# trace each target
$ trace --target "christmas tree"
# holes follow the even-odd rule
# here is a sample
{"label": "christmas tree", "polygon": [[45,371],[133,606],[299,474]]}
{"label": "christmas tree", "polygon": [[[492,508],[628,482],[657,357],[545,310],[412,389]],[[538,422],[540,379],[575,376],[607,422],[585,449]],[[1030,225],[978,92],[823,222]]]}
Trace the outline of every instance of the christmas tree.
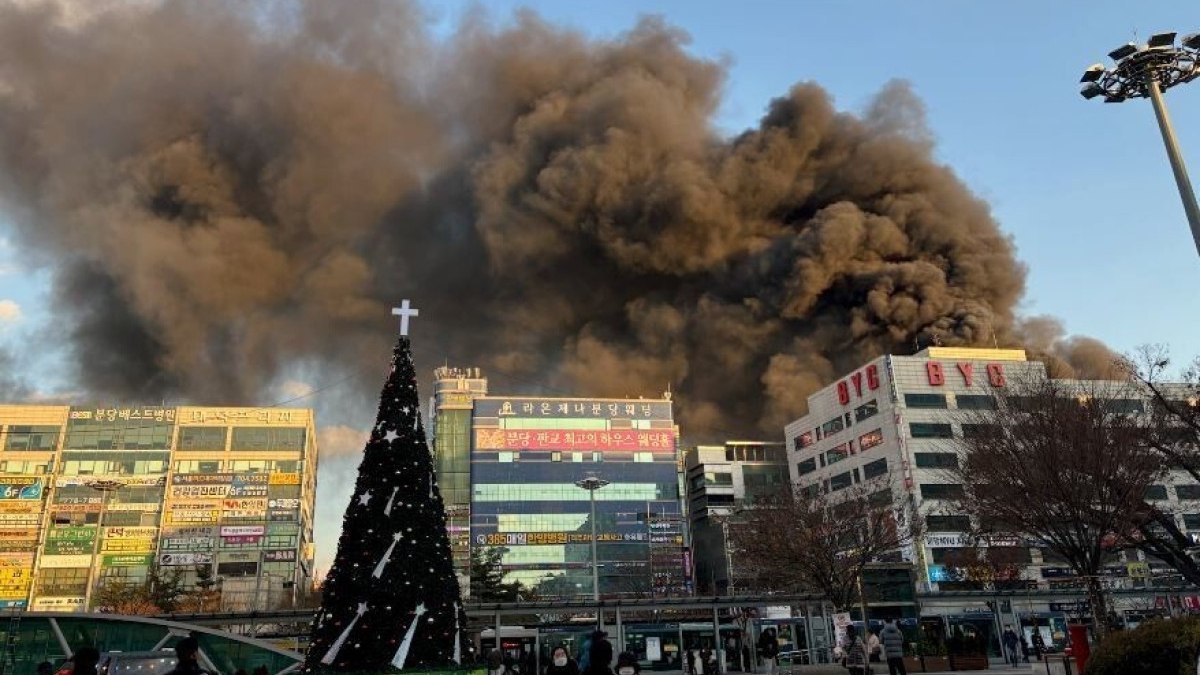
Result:
{"label": "christmas tree", "polygon": [[304,671],[383,672],[393,668],[442,668],[460,662],[462,645],[460,591],[452,566],[444,509],[420,417],[414,366],[405,324],[393,354],[391,371],[381,395],[376,424],[367,443],[353,495],[345,514],[336,557],[325,583],[322,604],[314,624]]}

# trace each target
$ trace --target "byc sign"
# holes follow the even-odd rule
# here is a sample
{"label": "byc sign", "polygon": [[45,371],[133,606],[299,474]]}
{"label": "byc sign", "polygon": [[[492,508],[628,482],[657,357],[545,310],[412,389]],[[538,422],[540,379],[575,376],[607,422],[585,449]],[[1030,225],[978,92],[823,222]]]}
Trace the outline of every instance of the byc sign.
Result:
{"label": "byc sign", "polygon": [[837,386],[839,404],[844,405],[850,403],[850,390],[852,386],[857,398],[862,398],[864,383],[867,391],[877,390],[880,386],[878,370],[877,365],[870,365],[862,370],[854,373],[847,379],[839,382]]}
{"label": "byc sign", "polygon": [[[935,361],[928,361],[926,365],[928,383],[932,386],[941,386],[945,384],[946,375],[944,365]],[[1006,385],[1006,379],[1003,364],[995,363],[986,364],[986,377],[990,385],[994,387],[1002,387]],[[974,380],[974,364],[967,362],[959,362],[956,369],[961,376],[965,386],[973,386]]]}

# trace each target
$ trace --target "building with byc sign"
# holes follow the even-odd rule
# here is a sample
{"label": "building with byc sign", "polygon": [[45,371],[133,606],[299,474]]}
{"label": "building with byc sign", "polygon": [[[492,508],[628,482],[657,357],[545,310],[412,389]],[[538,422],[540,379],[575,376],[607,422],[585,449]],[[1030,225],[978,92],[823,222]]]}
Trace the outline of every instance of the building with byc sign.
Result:
{"label": "building with byc sign", "polygon": [[217,584],[207,606],[181,609],[240,611],[288,606],[313,581],[313,514],[316,486],[317,450],[311,409],[180,407],[87,407],[8,405],[0,407],[0,606],[52,611],[98,609],[107,583],[143,581],[153,566],[166,575],[178,571],[185,587],[192,587],[201,576],[210,576]]}
{"label": "building with byc sign", "polygon": [[593,594],[591,493],[576,483],[591,476],[608,483],[594,491],[599,590],[603,597],[647,597],[685,594],[690,583],[685,562],[685,534],[679,479],[678,435],[670,399],[602,399],[501,397],[474,398],[472,420],[471,480],[471,547],[504,547],[503,565],[509,579],[535,589],[539,597],[589,597]]}

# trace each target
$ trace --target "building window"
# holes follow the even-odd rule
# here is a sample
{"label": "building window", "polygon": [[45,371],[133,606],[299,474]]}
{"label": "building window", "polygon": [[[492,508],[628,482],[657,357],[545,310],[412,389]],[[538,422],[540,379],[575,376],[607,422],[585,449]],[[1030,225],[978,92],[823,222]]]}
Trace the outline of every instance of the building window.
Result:
{"label": "building window", "polygon": [[954,547],[939,547],[931,549],[931,559],[934,564],[944,564],[949,560],[963,560],[965,556],[969,553],[970,549]]}
{"label": "building window", "polygon": [[802,476],[815,471],[817,467],[815,458],[811,458],[797,464],[798,475]]}
{"label": "building window", "polygon": [[844,443],[834,448],[833,448],[826,453],[826,459],[828,464],[833,464],[842,461],[850,456],[849,443]]}
{"label": "building window", "polygon": [[649,463],[654,461],[652,452],[635,452],[633,455],[634,462],[639,463]]}
{"label": "building window", "polygon": [[851,472],[848,471],[829,478],[829,487],[830,491],[838,491],[850,487],[853,483],[853,477]]}
{"label": "building window", "polygon": [[868,505],[872,508],[882,508],[889,507],[893,502],[893,496],[890,488],[887,488],[871,493],[867,498]]}
{"label": "building window", "polygon": [[1200,485],[1196,484],[1190,484],[1186,485],[1176,485],[1175,489],[1178,500],[1200,500]]}
{"label": "building window", "polygon": [[947,423],[914,422],[910,424],[910,433],[912,438],[952,438],[952,432],[951,425]]}
{"label": "building window", "polygon": [[887,460],[883,458],[862,465],[862,471],[864,479],[869,480],[887,474],[888,470]]}
{"label": "building window", "polygon": [[1145,499],[1150,500],[1157,501],[1168,500],[1166,485],[1152,485],[1147,487],[1145,494]]}
{"label": "building window", "polygon": [[822,425],[821,429],[824,435],[827,436],[834,433],[840,432],[844,427],[843,419],[839,416],[826,422],[826,423]]}
{"label": "building window", "polygon": [[914,454],[915,466],[918,468],[943,469],[956,469],[958,466],[958,456],[952,453],[927,453],[919,452]]}
{"label": "building window", "polygon": [[12,451],[43,451],[56,449],[60,426],[31,426],[14,425],[9,426],[5,438],[4,449]]}
{"label": "building window", "polygon": [[956,404],[959,410],[996,410],[998,407],[996,399],[990,395],[956,394]]}
{"label": "building window", "polygon": [[603,462],[603,456],[601,452],[592,452],[592,462]]}
{"label": "building window", "polygon": [[236,451],[243,450],[276,451],[303,451],[305,442],[305,429],[290,427],[234,427],[232,436],[231,449]]}
{"label": "building window", "polygon": [[511,451],[500,451],[497,456],[498,456],[497,462],[501,463],[512,463],[515,457],[515,453]]}
{"label": "building window", "polygon": [[562,462],[562,451],[553,451],[550,456],[551,462]]}
{"label": "building window", "polygon": [[177,447],[181,451],[225,451],[227,431],[226,427],[181,427]]}
{"label": "building window", "polygon": [[905,394],[905,405],[909,408],[942,409],[947,408],[947,403],[946,396],[942,394],[931,394],[914,393],[910,394]]}
{"label": "building window", "polygon": [[947,484],[938,483],[934,484],[920,484],[920,491],[923,499],[958,499],[963,497],[963,486],[960,484]]}
{"label": "building window", "polygon": [[969,516],[961,515],[930,515],[926,517],[927,529],[931,532],[970,532],[970,520]]}
{"label": "building window", "polygon": [[814,442],[813,431],[807,431],[797,436],[795,440],[795,448],[798,450],[811,446]]}
{"label": "building window", "polygon": [[855,419],[860,422],[871,417],[872,417],[878,413],[878,406],[877,401],[873,399],[859,406],[855,410]]}
{"label": "building window", "polygon": [[1184,514],[1183,518],[1185,530],[1200,530],[1200,514]]}
{"label": "building window", "polygon": [[572,455],[572,462],[579,463],[583,462],[583,452],[572,452],[571,457]]}
{"label": "building window", "polygon": [[881,429],[876,429],[859,437],[859,447],[860,451],[865,451],[883,443],[883,437]]}

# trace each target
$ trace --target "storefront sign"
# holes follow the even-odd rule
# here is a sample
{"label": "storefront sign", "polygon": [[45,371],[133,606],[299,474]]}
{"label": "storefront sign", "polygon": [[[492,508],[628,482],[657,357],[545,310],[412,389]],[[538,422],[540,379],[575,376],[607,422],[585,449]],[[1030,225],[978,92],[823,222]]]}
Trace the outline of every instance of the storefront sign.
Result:
{"label": "storefront sign", "polygon": [[259,544],[263,537],[259,535],[240,535],[236,536],[222,537],[222,546],[242,545]]}
{"label": "storefront sign", "polygon": [[261,473],[240,474],[228,473],[187,473],[185,474],[175,474],[172,478],[172,485],[197,484],[243,484],[247,485],[256,484],[267,485],[267,474]]}
{"label": "storefront sign", "polygon": [[168,522],[174,524],[203,523],[215,523],[219,521],[220,512],[216,510],[205,511],[195,510],[170,511],[167,515]]}
{"label": "storefront sign", "polygon": [[276,499],[270,499],[267,506],[272,509],[298,509],[300,506],[300,500],[293,498],[280,498]]}
{"label": "storefront sign", "polygon": [[879,389],[880,382],[877,364],[867,365],[864,369],[854,373],[848,378],[839,382],[837,386],[838,400],[841,405],[850,404],[852,391],[857,399],[863,398],[864,390],[868,393]]}
{"label": "storefront sign", "polygon": [[31,552],[36,551],[37,547],[37,542],[34,538],[29,540],[13,541],[0,541],[0,553]]}
{"label": "storefront sign", "polygon": [[[474,538],[478,545],[491,546],[535,545],[560,545],[572,543],[590,543],[592,539],[590,533],[567,532],[531,532],[511,533],[484,533],[476,534]],[[597,534],[597,541],[603,543],[632,542],[645,542],[649,540],[648,532],[641,532],[619,533],[609,532]]]}
{"label": "storefront sign", "polygon": [[227,484],[215,485],[190,485],[173,485],[171,488],[171,497],[180,498],[226,497],[231,486]]}
{"label": "storefront sign", "polygon": [[41,520],[41,514],[37,512],[31,513],[0,513],[0,526],[23,525],[31,526],[35,527],[39,525]]}
{"label": "storefront sign", "polygon": [[120,538],[118,539],[104,539],[102,542],[101,550],[105,552],[152,552],[155,547],[155,539]]}
{"label": "storefront sign", "polygon": [[61,476],[55,479],[55,485],[59,487],[88,485],[99,482],[116,482],[126,486],[143,486],[164,485],[166,481],[166,475],[149,476],[105,475],[91,475],[89,476]]}
{"label": "storefront sign", "polygon": [[228,497],[264,497],[268,495],[268,487],[266,484],[256,485],[244,485],[234,484],[229,488]]}
{"label": "storefront sign", "polygon": [[71,409],[69,416],[71,420],[89,420],[114,422],[118,420],[152,420],[162,422],[175,422],[176,413],[175,408],[149,407],[143,408],[99,408],[87,410]]}
{"label": "storefront sign", "polygon": [[52,503],[51,508],[54,514],[83,513],[98,513],[101,509],[101,504],[67,504],[61,505]]}
{"label": "storefront sign", "polygon": [[305,423],[308,417],[305,411],[297,410],[257,408],[236,408],[232,409],[214,408],[182,408],[180,420],[183,425],[196,424],[219,423],[224,426],[233,423],[290,424]]}
{"label": "storefront sign", "polygon": [[102,564],[106,567],[121,567],[144,566],[150,566],[153,561],[153,554],[145,554],[143,555],[106,555],[102,557]]}
{"label": "storefront sign", "polygon": [[267,507],[267,499],[261,498],[253,498],[231,499],[228,498],[222,501],[222,508],[226,510],[255,511],[264,511]]}
{"label": "storefront sign", "polygon": [[265,526],[259,525],[248,525],[244,526],[222,526],[220,529],[220,536],[225,537],[255,535],[260,536],[265,534]]}
{"label": "storefront sign", "polygon": [[13,476],[15,477],[6,476],[0,482],[0,499],[25,500],[41,500],[44,485],[41,478]]}
{"label": "storefront sign", "polygon": [[212,549],[214,542],[212,538],[208,537],[173,537],[162,539],[161,543],[163,550],[180,551],[208,551]]}
{"label": "storefront sign", "polygon": [[534,430],[484,429],[475,430],[475,448],[481,450],[623,450],[675,451],[674,431],[648,431],[640,430],[618,431],[570,430]]}
{"label": "storefront sign", "polygon": [[74,611],[82,607],[85,602],[85,598],[81,596],[71,596],[69,597],[39,597],[35,598],[32,605],[32,609],[36,611]]}
{"label": "storefront sign", "polygon": [[1047,579],[1054,578],[1074,577],[1075,573],[1068,567],[1043,567],[1041,570],[1042,577]]}
{"label": "storefront sign", "polygon": [[47,541],[62,541],[67,540],[72,541],[93,542],[96,536],[96,527],[91,525],[79,526],[63,526],[59,525],[51,528],[47,533]]}
{"label": "storefront sign", "polygon": [[213,558],[212,553],[194,552],[188,552],[186,553],[163,553],[159,555],[159,564],[166,566],[178,566],[208,564],[212,564]]}
{"label": "storefront sign", "polygon": [[296,560],[296,549],[281,549],[279,550],[267,550],[264,554],[264,560],[268,562],[288,562]]}
{"label": "storefront sign", "polygon": [[967,547],[971,545],[972,541],[968,536],[961,534],[944,534],[942,535],[929,535],[925,537],[926,544],[931,548],[950,548]]}
{"label": "storefront sign", "polygon": [[119,527],[108,527],[104,528],[104,539],[147,538],[154,539],[158,534],[158,529],[154,527],[134,527],[123,526]]}
{"label": "storefront sign", "polygon": [[271,511],[267,514],[270,521],[281,522],[287,522],[294,521],[299,519],[299,513],[296,509],[289,511]]}
{"label": "storefront sign", "polygon": [[651,419],[670,420],[672,416],[670,401],[623,401],[580,399],[552,399],[532,398],[486,399],[477,398],[474,402],[474,417],[537,417],[560,418],[637,419]]}
{"label": "storefront sign", "polygon": [[158,502],[136,502],[132,503],[116,503],[110,504],[106,507],[105,511],[126,512],[155,512],[160,510],[162,505]]}
{"label": "storefront sign", "polygon": [[288,473],[278,472],[269,474],[268,485],[300,485],[300,473]]}
{"label": "storefront sign", "polygon": [[77,555],[43,555],[39,560],[39,567],[46,568],[81,568],[90,567],[93,557],[89,554],[79,554]]}

